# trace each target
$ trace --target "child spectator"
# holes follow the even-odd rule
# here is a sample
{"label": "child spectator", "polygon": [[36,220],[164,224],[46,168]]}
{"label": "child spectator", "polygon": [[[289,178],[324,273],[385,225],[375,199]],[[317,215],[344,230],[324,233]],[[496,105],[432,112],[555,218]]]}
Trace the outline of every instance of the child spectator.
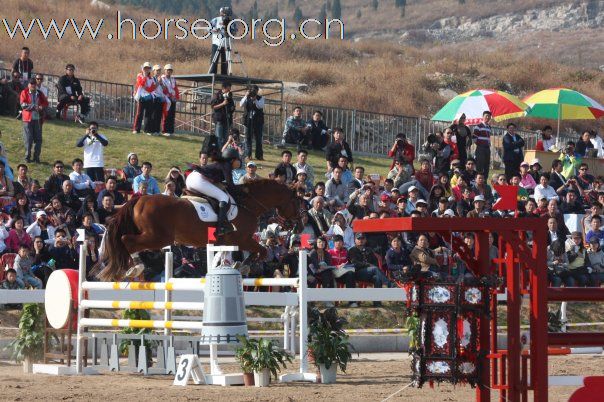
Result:
{"label": "child spectator", "polygon": [[[0,289],[7,290],[16,290],[23,289],[23,287],[17,280],[17,276],[16,272],[13,268],[9,268],[6,272],[6,279],[0,283]],[[3,304],[5,305],[0,304],[0,308],[5,309],[21,309],[23,305],[19,304]]]}
{"label": "child spectator", "polygon": [[148,183],[146,182],[141,182],[139,186],[138,187],[138,191],[137,191],[131,196],[131,200],[134,199],[139,198],[143,196],[149,194],[147,193],[148,187]]}
{"label": "child spectator", "polygon": [[601,247],[604,243],[604,231],[601,230],[602,223],[602,219],[600,215],[596,215],[591,218],[590,225],[590,229],[586,235],[586,241],[589,243],[593,239],[597,239]]}
{"label": "child spectator", "polygon": [[19,246],[18,254],[14,261],[13,268],[17,274],[17,281],[22,288],[23,288],[29,285],[37,289],[41,289],[43,285],[41,280],[34,275],[31,270],[32,266],[32,260],[30,254],[30,249],[24,245]]}

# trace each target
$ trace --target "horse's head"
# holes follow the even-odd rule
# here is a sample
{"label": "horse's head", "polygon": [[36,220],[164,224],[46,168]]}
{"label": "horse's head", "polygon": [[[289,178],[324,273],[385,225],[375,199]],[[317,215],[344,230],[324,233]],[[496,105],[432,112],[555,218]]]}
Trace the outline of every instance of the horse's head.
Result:
{"label": "horse's head", "polygon": [[297,194],[297,187],[284,185],[272,180],[263,180],[252,182],[245,185],[250,201],[250,206],[255,204],[261,207],[265,210],[275,208],[277,212],[277,218],[281,226],[286,230],[290,230],[301,220],[304,209],[304,205],[303,201]]}
{"label": "horse's head", "polygon": [[294,228],[296,224],[300,223],[304,212],[304,204],[302,198],[299,197],[297,193],[297,187],[290,187],[283,193],[284,197],[283,201],[276,206],[277,214],[277,219],[284,230],[290,230]]}

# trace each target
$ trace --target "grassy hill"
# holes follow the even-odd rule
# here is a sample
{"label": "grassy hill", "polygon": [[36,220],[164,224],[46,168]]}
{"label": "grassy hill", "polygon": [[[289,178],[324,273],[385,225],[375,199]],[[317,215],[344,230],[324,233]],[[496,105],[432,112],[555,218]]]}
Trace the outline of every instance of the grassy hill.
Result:
{"label": "grassy hill", "polygon": [[[153,164],[153,174],[161,182],[173,164],[186,170],[186,163],[197,162],[201,143],[201,137],[181,135],[170,138],[131,134],[130,130],[106,127],[101,127],[99,131],[108,137],[109,145],[105,150],[105,168],[122,168],[126,163],[126,157],[130,151],[138,154],[140,162],[149,161]],[[76,142],[85,132],[85,127],[72,123],[52,121],[45,123],[43,130],[43,147],[41,159],[43,164],[28,164],[32,177],[42,181],[50,175],[53,161],[58,159],[70,166],[73,159],[77,157],[82,158],[82,149],[75,146]],[[23,161],[24,150],[22,138],[22,123],[14,119],[0,117],[1,139],[8,151],[10,165],[14,168]],[[259,162],[258,174],[266,178],[279,162],[281,150],[265,145],[265,162]],[[367,173],[378,173],[383,175],[387,173],[390,161],[386,159],[368,158],[355,158],[357,164],[365,167]],[[320,175],[325,172],[324,154],[312,151],[308,161],[315,169],[317,180],[321,180]],[[72,169],[66,169],[67,174]]]}
{"label": "grassy hill", "polygon": [[[475,88],[497,88],[522,96],[545,88],[562,86],[575,88],[600,101],[604,100],[604,71],[584,67],[579,57],[572,66],[550,59],[551,46],[558,46],[562,52],[594,41],[602,43],[595,30],[582,34],[558,33],[554,32],[531,35],[511,42],[499,42],[496,38],[468,45],[435,43],[418,48],[377,39],[356,42],[335,40],[288,40],[278,47],[265,46],[261,39],[236,42],[235,46],[244,60],[247,73],[251,76],[306,83],[309,91],[292,97],[292,101],[414,116],[430,116],[449,100],[439,95],[439,90],[450,89],[459,92]],[[177,74],[206,72],[210,52],[209,42],[194,39],[110,40],[103,36],[94,40],[89,38],[77,39],[72,33],[61,39],[42,40],[39,33],[26,40],[9,38],[0,24],[0,59],[7,65],[14,60],[21,46],[30,45],[37,71],[62,73],[65,64],[72,61],[78,67],[77,76],[115,82],[132,83],[141,63],[148,60],[157,64],[173,63]],[[343,18],[347,29],[393,28],[412,27],[414,23],[423,24],[459,12],[463,15],[484,14],[562,3],[554,0],[502,1],[467,0],[464,7],[455,0],[407,1],[407,16],[402,21],[394,11],[394,0],[380,0],[377,11],[364,13],[361,22],[350,16],[355,7],[367,7],[371,3],[358,0],[342,0]],[[22,18],[26,22],[35,17],[82,20],[87,17],[94,21],[105,17],[107,33],[114,29],[116,8],[102,9],[71,0],[48,2],[35,2],[31,0],[4,0],[2,16],[11,20]],[[124,18],[129,17],[140,23],[146,18],[154,17],[162,20],[166,15],[152,11],[119,6]],[[311,9],[317,10],[322,0],[297,1],[305,16],[311,16]],[[252,0],[233,1],[235,12],[248,10]],[[586,53],[582,59],[601,59],[602,53]],[[280,9],[286,15],[287,1],[280,0]],[[274,1],[260,1],[259,7],[269,7]],[[184,15],[188,17],[209,17],[205,15]],[[241,69],[236,66],[235,73],[242,74]],[[589,121],[582,126],[594,127]],[[539,128],[540,123],[526,128]]]}

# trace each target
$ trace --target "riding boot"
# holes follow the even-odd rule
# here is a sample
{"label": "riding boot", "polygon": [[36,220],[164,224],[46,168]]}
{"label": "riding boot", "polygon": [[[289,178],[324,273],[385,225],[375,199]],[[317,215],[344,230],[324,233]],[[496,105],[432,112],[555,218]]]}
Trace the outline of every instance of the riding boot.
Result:
{"label": "riding boot", "polygon": [[219,236],[225,235],[234,231],[234,228],[228,220],[229,203],[227,202],[221,201],[219,204],[218,218],[217,222],[217,226],[215,234]]}

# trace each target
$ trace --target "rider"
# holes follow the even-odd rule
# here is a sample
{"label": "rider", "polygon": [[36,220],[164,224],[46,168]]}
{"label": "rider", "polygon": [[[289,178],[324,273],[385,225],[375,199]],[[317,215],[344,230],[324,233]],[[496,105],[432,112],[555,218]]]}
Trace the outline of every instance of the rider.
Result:
{"label": "rider", "polygon": [[241,167],[241,162],[239,154],[235,148],[226,148],[216,162],[202,166],[197,166],[193,172],[186,178],[186,187],[218,200],[219,204],[217,227],[215,234],[218,236],[227,234],[234,231],[233,226],[229,223],[227,214],[229,210],[229,195],[215,184],[225,182],[227,191],[232,194],[236,191],[232,176],[232,170]]}

